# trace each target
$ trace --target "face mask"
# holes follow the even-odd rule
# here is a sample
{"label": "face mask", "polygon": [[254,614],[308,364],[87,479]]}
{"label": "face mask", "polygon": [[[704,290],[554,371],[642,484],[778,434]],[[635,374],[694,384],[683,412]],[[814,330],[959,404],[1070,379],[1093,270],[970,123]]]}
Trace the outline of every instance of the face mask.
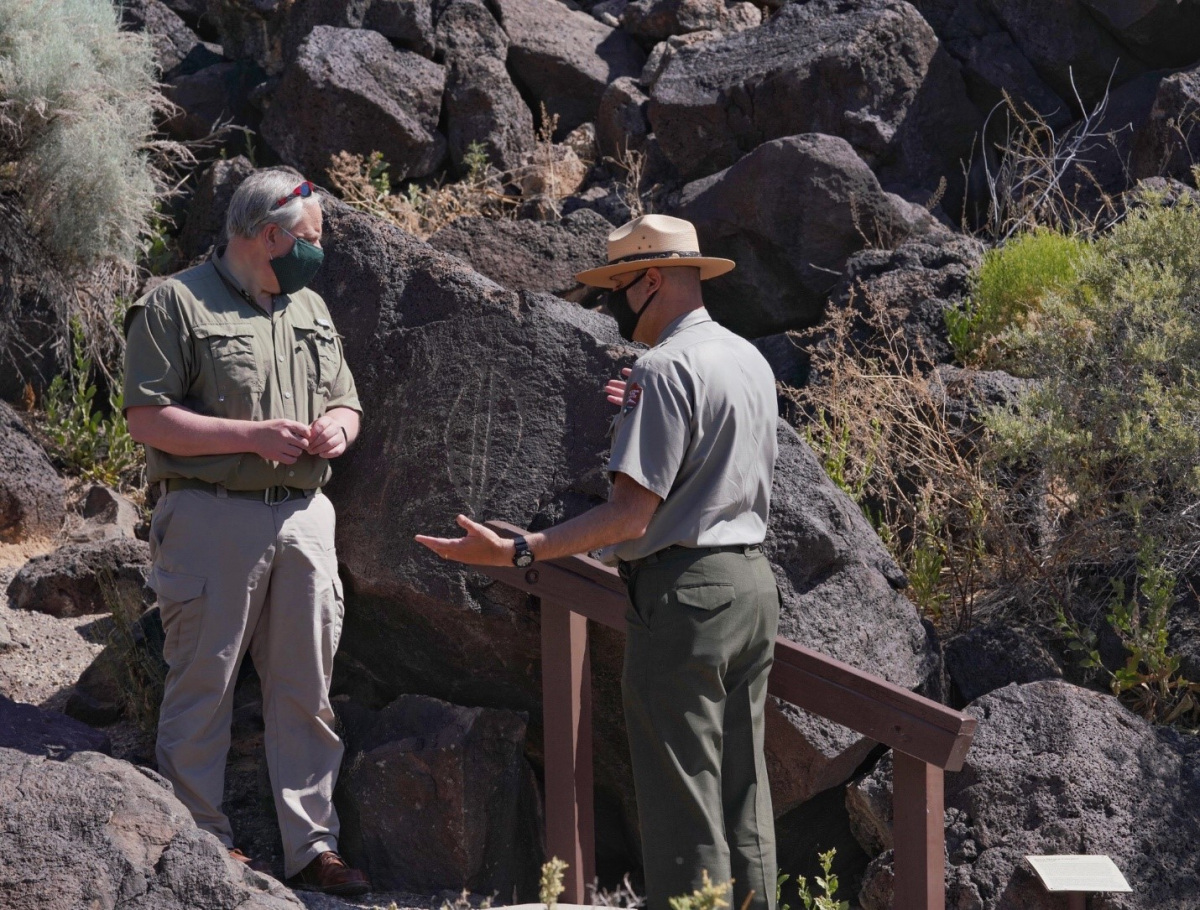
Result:
{"label": "face mask", "polygon": [[316,245],[295,236],[285,229],[279,228],[295,241],[292,250],[283,256],[269,260],[271,267],[278,281],[281,294],[290,295],[307,286],[323,262],[323,251]]}
{"label": "face mask", "polygon": [[648,272],[623,289],[607,292],[606,305],[617,322],[619,334],[628,341],[634,341],[634,333],[642,315],[647,311],[657,293],[657,289],[651,293],[640,311],[635,312],[629,304],[627,296],[628,290],[637,284],[647,276]]}

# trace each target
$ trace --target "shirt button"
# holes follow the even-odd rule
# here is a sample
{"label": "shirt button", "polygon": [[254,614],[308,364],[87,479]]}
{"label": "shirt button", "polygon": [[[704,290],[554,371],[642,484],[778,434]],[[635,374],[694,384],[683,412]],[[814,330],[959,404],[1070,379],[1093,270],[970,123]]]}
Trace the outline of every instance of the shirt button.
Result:
{"label": "shirt button", "polygon": [[289,392],[284,392],[284,398],[286,399],[290,399],[291,397],[291,393]]}
{"label": "shirt button", "polygon": [[294,477],[295,473],[293,469],[288,471],[288,476],[290,477]]}
{"label": "shirt button", "polygon": [[285,359],[283,355],[279,355],[277,359],[278,359],[278,362],[283,363]]}

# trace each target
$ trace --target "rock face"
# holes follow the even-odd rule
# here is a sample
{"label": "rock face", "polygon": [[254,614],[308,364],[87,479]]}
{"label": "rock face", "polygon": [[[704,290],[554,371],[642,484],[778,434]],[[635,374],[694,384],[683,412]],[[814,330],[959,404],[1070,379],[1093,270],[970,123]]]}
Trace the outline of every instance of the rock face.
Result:
{"label": "rock face", "polygon": [[11,543],[40,538],[51,538],[59,532],[65,518],[64,496],[65,492],[62,481],[46,454],[27,429],[19,415],[7,404],[0,400],[0,541]]}
{"label": "rock face", "polygon": [[706,301],[717,318],[740,334],[751,337],[814,325],[823,318],[825,300],[851,255],[870,241],[889,248],[911,235],[936,229],[932,218],[926,211],[882,191],[875,176],[846,140],[821,134],[806,134],[766,142],[725,171],[687,185],[670,213],[694,222],[705,254],[733,259],[738,268],[706,285]]}
{"label": "rock face", "polygon": [[106,753],[111,752],[111,743],[106,735],[74,719],[52,711],[45,711],[33,705],[18,703],[0,695],[0,749],[21,751],[46,758],[60,759],[76,752],[87,751]]}
{"label": "rock face", "polygon": [[374,151],[382,152],[394,180],[426,176],[434,171],[445,156],[445,138],[437,130],[445,81],[444,68],[411,51],[394,49],[384,36],[372,31],[317,26],[300,47],[294,64],[287,68],[263,118],[262,134],[284,161],[312,177],[323,175],[333,155],[344,150],[366,157]]}
{"label": "rock face", "polygon": [[619,76],[638,76],[646,59],[644,53],[629,34],[608,27],[587,14],[571,10],[556,0],[498,0],[502,23],[509,39],[508,66],[518,86],[536,103],[544,103],[550,115],[559,117],[556,138],[593,119],[606,85]]}
{"label": "rock face", "polygon": [[647,42],[657,42],[674,35],[710,30],[737,31],[759,25],[763,15],[753,4],[715,0],[635,0],[626,7],[621,19],[622,27],[631,34]]}
{"label": "rock face", "polygon": [[160,0],[132,0],[121,7],[122,24],[125,28],[146,33],[153,46],[160,77],[165,80],[192,73],[222,60],[220,47],[203,43],[178,14]]}
{"label": "rock face", "polygon": [[[328,491],[339,508],[338,545],[347,583],[346,627],[339,656],[343,692],[376,698],[418,692],[462,704],[528,711],[532,720],[530,754],[536,759],[540,749],[539,614],[528,598],[435,557],[411,541],[411,532],[453,533],[456,513],[507,520],[534,529],[574,516],[606,496],[606,426],[611,412],[599,389],[634,353],[619,343],[612,320],[545,295],[509,293],[443,255],[368,217],[329,206],[325,228],[326,260],[315,285],[335,309],[366,412],[363,438],[340,463]],[[903,579],[855,506],[824,477],[815,459],[791,429],[782,425],[771,547],[784,597],[784,634],[911,688],[927,683],[937,665],[913,606],[895,589]],[[789,757],[805,751],[794,777],[779,782],[782,806],[845,779],[871,746],[860,738],[799,716],[777,728]],[[592,635],[598,785],[603,793],[630,793],[618,688],[622,641],[617,633],[598,628]]]}
{"label": "rock face", "polygon": [[345,849],[362,862],[375,888],[427,893],[447,888],[537,898],[537,871],[543,863],[535,781],[524,757],[525,721],[512,712],[481,708],[464,708],[421,696],[402,696],[382,711],[349,758],[339,785],[339,810],[346,818]]}
{"label": "rock face", "polygon": [[[930,157],[921,167],[951,178],[958,171],[957,159],[967,153],[977,120],[955,66],[938,60],[938,39],[919,13],[904,0],[874,0],[853,4],[817,0],[808,4],[789,4],[760,27],[679,49],[671,55],[653,85],[649,115],[655,133],[671,163],[687,178],[701,177],[727,167],[765,141],[801,133],[818,132],[843,137],[873,166],[895,156],[904,144],[926,141],[904,125],[925,120],[923,109],[927,104],[942,117],[936,148],[928,147],[915,158]],[[918,175],[918,183],[938,179],[931,173]]]}
{"label": "rock face", "polygon": [[473,142],[482,144],[492,165],[502,171],[514,169],[535,146],[533,116],[510,78],[503,62],[492,55],[483,54],[473,58],[461,55],[449,67],[445,93],[446,126],[450,158],[456,170],[464,174],[467,169],[465,159]]}
{"label": "rock face", "polygon": [[38,611],[61,618],[106,612],[110,607],[110,600],[116,597],[127,603],[150,602],[151,596],[144,583],[150,562],[148,543],[126,538],[114,538],[92,543],[71,544],[30,560],[15,576],[7,591],[14,608]]}
{"label": "rock face", "polygon": [[265,78],[261,69],[250,61],[219,62],[195,72],[178,75],[164,86],[164,95],[179,108],[164,121],[164,127],[172,137],[183,141],[203,139],[220,123],[230,121],[242,126],[257,130],[260,120],[259,110],[249,102],[251,92]]}
{"label": "rock face", "polygon": [[564,296],[576,288],[575,274],[606,260],[606,239],[612,228],[608,221],[593,211],[579,210],[565,217],[561,222],[503,221],[481,217],[460,218],[431,237],[428,243],[435,248],[460,258],[481,274],[508,288],[521,288]]}
{"label": "rock face", "polygon": [[216,161],[200,175],[197,187],[190,201],[186,218],[179,239],[179,245],[184,261],[191,262],[208,253],[214,246],[225,241],[225,215],[237,185],[253,171],[253,165],[243,155],[226,160]]}
{"label": "rock face", "polygon": [[[1058,910],[1062,896],[1046,894],[1023,859],[1028,854],[1105,854],[1111,857],[1133,887],[1133,894],[1091,899],[1094,907],[1128,910],[1182,910],[1193,907],[1200,885],[1192,844],[1200,833],[1200,751],[1197,739],[1166,728],[1156,729],[1127,711],[1112,697],[1054,680],[1003,688],[981,698],[966,710],[981,721],[962,773],[947,775],[947,906],[999,910]],[[847,797],[853,826],[864,846],[890,848],[890,761],[884,761]],[[874,864],[860,899],[865,910],[884,910],[891,888],[878,886],[888,875],[886,856]]]}
{"label": "rock face", "polygon": [[[93,751],[77,751],[91,747],[83,736],[63,747],[62,723],[83,727],[65,718],[55,722],[45,711],[0,699],[0,829],[6,858],[0,866],[0,904],[11,910],[77,910],[82,907],[124,907],[160,910],[215,910],[234,906],[248,910],[297,910],[304,906],[274,880],[255,873],[228,858],[224,847],[213,835],[200,831],[165,781],[156,774]],[[14,712],[18,712],[17,741],[11,739]],[[30,709],[42,716],[41,721],[27,716]],[[48,755],[66,754],[61,760]]]}
{"label": "rock face", "polygon": [[960,705],[965,705],[988,693],[1014,683],[1028,683],[1046,679],[1061,679],[1063,674],[1060,665],[1030,629],[997,624],[977,627],[944,643],[943,650],[947,672]]}
{"label": "rock face", "polygon": [[1149,117],[1135,137],[1130,165],[1133,176],[1140,179],[1163,176],[1191,183],[1191,167],[1200,157],[1200,69],[1193,69],[1165,77],[1159,85]]}

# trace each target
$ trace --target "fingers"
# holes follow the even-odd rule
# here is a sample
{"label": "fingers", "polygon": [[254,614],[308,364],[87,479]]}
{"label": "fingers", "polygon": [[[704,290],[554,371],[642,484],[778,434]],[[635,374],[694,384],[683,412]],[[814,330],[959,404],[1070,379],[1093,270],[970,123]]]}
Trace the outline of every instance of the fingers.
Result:
{"label": "fingers", "polygon": [[623,377],[628,378],[632,372],[632,368],[628,367],[622,369],[621,374]]}

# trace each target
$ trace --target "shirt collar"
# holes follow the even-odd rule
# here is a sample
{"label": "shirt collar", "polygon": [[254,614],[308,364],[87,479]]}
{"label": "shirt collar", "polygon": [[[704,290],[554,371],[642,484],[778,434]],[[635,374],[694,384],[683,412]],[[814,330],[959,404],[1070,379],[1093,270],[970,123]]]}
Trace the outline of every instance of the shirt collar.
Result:
{"label": "shirt collar", "polygon": [[[224,259],[224,255],[227,247],[221,246],[214,249],[211,260],[218,274],[233,294],[243,299],[260,310],[263,309],[249,292],[243,288],[229,269]],[[278,307],[282,295],[273,295],[273,299]]]}
{"label": "shirt collar", "polygon": [[656,347],[683,330],[702,323],[714,321],[704,306],[684,313],[668,324],[655,344]]}

